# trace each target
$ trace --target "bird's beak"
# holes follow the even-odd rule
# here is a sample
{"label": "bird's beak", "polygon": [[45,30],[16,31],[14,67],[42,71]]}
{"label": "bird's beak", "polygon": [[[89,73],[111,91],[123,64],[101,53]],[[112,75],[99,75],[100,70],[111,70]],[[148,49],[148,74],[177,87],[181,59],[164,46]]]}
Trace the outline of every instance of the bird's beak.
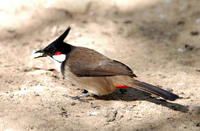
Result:
{"label": "bird's beak", "polygon": [[43,51],[45,50],[39,50],[37,51],[32,54],[33,58],[35,58],[46,57],[48,55]]}

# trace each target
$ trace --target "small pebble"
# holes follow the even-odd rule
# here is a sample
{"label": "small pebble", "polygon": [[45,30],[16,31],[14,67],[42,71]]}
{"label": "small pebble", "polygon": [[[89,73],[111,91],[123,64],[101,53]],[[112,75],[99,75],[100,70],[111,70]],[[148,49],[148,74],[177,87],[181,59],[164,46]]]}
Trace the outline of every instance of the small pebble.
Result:
{"label": "small pebble", "polygon": [[41,95],[35,92],[34,93],[35,96],[39,96]]}
{"label": "small pebble", "polygon": [[61,111],[60,115],[63,117],[68,117],[68,114],[64,107],[61,107]]}
{"label": "small pebble", "polygon": [[184,25],[186,23],[183,21],[179,21],[178,20],[177,25]]}
{"label": "small pebble", "polygon": [[72,106],[76,105],[76,103],[74,102],[72,102],[71,105]]}
{"label": "small pebble", "polygon": [[196,125],[196,127],[200,127],[200,123],[199,121]]}
{"label": "small pebble", "polygon": [[115,111],[108,111],[105,116],[107,119],[106,120],[107,122],[111,122],[115,121],[117,114],[118,113],[117,110],[113,110]]}
{"label": "small pebble", "polygon": [[195,36],[199,35],[199,32],[197,31],[192,31],[189,33],[193,36]]}
{"label": "small pebble", "polygon": [[173,90],[174,89],[170,88],[165,89],[170,92],[173,92]]}
{"label": "small pebble", "polygon": [[34,126],[30,126],[30,129],[33,130],[34,128]]}
{"label": "small pebble", "polygon": [[9,33],[15,33],[17,31],[15,29],[11,28],[7,30]]}
{"label": "small pebble", "polygon": [[127,24],[131,24],[133,22],[130,20],[126,20],[122,23]]}
{"label": "small pebble", "polygon": [[160,17],[159,15],[160,19],[164,19],[165,17],[165,15],[164,14],[160,14]]}
{"label": "small pebble", "polygon": [[100,106],[93,103],[91,103],[91,108],[98,109],[100,108]]}
{"label": "small pebble", "polygon": [[185,49],[189,51],[192,51],[194,48],[194,46],[186,44],[185,45]]}
{"label": "small pebble", "polygon": [[196,69],[197,72],[200,72],[200,69]]}
{"label": "small pebble", "polygon": [[87,20],[83,20],[83,21],[81,22],[85,24],[89,22]]}
{"label": "small pebble", "polygon": [[184,49],[180,48],[178,48],[178,52],[182,52],[180,53],[184,52]]}
{"label": "small pebble", "polygon": [[185,93],[183,92],[179,93],[182,95],[185,95]]}
{"label": "small pebble", "polygon": [[200,18],[197,18],[196,21],[196,23],[200,23]]}
{"label": "small pebble", "polygon": [[90,113],[89,111],[89,116],[96,116],[100,113],[99,112],[91,111]]}

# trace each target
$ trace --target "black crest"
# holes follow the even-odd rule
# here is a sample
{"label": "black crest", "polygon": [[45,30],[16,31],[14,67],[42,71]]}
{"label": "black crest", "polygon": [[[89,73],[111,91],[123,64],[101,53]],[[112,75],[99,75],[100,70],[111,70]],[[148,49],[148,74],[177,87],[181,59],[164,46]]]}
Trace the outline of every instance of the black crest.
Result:
{"label": "black crest", "polygon": [[68,27],[65,32],[61,35],[54,41],[46,47],[44,49],[37,51],[40,52],[46,53],[52,55],[53,55],[58,51],[63,52],[61,53],[66,54],[71,51],[71,45],[65,43],[64,40],[67,36],[69,33],[71,29],[71,27]]}

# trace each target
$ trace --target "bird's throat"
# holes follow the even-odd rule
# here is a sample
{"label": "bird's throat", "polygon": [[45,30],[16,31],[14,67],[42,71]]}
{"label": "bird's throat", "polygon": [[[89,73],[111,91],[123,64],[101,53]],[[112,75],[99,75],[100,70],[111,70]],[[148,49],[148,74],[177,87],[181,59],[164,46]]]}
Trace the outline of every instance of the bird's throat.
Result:
{"label": "bird's throat", "polygon": [[53,56],[51,57],[47,57],[50,59],[54,62],[55,65],[57,70],[61,73],[63,74],[63,68],[62,64],[65,63],[66,57],[66,55],[62,54],[60,55]]}

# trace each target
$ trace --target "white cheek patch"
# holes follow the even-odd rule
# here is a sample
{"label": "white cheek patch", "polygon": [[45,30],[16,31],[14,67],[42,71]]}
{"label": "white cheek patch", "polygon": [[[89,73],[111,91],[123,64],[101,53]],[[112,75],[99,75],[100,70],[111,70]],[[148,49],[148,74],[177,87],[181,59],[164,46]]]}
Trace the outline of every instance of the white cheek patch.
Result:
{"label": "white cheek patch", "polygon": [[66,55],[65,54],[61,54],[59,55],[54,55],[52,56],[54,60],[59,61],[57,62],[61,62],[65,61],[66,57]]}

